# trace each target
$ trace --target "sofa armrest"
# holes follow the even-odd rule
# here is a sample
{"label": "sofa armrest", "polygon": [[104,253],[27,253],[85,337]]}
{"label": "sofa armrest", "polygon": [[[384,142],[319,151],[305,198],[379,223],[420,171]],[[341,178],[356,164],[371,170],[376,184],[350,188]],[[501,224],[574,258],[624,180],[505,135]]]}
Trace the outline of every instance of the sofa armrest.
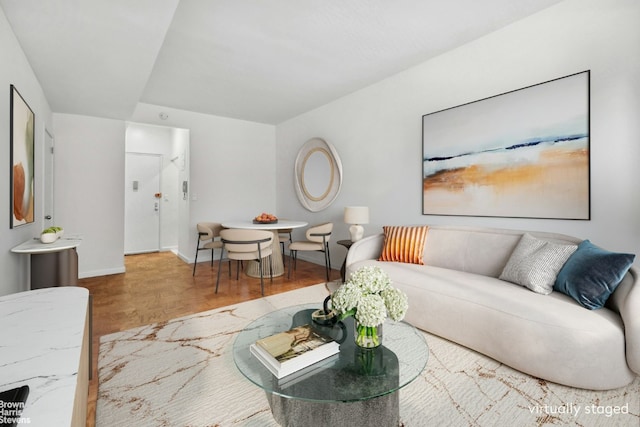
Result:
{"label": "sofa armrest", "polygon": [[640,283],[638,271],[635,267],[631,267],[611,297],[608,302],[608,306],[618,312],[622,319],[625,331],[626,353],[627,363],[630,369],[640,375]]}
{"label": "sofa armrest", "polygon": [[378,259],[382,251],[384,240],[384,234],[375,235],[366,237],[352,244],[348,252],[345,263],[348,273],[349,271],[349,267],[356,262],[371,259]]}

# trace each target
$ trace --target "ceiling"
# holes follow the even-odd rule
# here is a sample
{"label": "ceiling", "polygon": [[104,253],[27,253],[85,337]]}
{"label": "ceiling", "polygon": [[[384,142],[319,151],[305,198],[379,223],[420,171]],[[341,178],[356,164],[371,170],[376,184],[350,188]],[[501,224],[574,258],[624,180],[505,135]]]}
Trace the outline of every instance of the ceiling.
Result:
{"label": "ceiling", "polygon": [[562,0],[166,0],[0,0],[0,4],[43,89],[53,112],[128,120],[139,102],[227,117],[276,124],[355,91],[526,17]]}

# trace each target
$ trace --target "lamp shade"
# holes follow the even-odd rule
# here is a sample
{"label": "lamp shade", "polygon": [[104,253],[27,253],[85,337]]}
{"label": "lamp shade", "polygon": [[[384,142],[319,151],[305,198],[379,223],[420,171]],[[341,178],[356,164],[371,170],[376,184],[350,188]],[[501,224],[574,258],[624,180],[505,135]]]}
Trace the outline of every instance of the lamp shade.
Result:
{"label": "lamp shade", "polygon": [[369,224],[369,211],[368,207],[357,207],[345,207],[344,212],[344,222],[348,224]]}

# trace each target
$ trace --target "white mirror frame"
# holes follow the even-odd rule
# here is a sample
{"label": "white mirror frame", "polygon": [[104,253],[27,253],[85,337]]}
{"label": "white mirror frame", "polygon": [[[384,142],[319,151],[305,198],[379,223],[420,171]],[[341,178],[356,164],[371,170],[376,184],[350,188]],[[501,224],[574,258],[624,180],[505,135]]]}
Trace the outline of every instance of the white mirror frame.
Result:
{"label": "white mirror frame", "polygon": [[340,192],[342,181],[342,164],[334,146],[320,138],[312,138],[305,143],[298,153],[295,164],[295,187],[298,198],[303,206],[309,211],[316,212],[325,209],[333,202]]}

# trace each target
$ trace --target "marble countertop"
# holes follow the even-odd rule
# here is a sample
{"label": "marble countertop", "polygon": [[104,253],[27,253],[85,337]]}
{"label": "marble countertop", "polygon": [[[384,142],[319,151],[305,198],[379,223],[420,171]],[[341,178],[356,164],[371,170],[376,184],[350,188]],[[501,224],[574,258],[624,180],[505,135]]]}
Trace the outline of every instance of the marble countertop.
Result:
{"label": "marble countertop", "polygon": [[32,254],[55,252],[61,251],[79,246],[82,241],[82,237],[71,236],[69,237],[62,237],[52,243],[43,243],[37,238],[27,241],[11,249],[11,252],[17,253]]}
{"label": "marble countertop", "polygon": [[88,289],[76,287],[55,287],[16,293],[0,297],[0,317],[2,336],[0,343],[0,390],[6,390],[27,384],[31,389],[22,414],[22,422],[32,426],[67,426],[71,425],[89,298]]}

